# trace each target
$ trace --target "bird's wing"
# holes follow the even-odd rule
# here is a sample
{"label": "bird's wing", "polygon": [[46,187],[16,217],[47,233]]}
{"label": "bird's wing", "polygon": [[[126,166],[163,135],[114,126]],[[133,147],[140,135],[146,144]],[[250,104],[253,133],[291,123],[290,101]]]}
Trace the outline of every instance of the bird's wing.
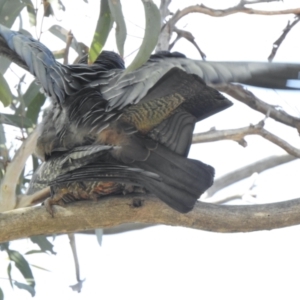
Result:
{"label": "bird's wing", "polygon": [[100,145],[90,145],[86,146],[76,147],[69,151],[62,154],[60,153],[56,155],[54,154],[49,160],[42,163],[36,171],[32,177],[29,188],[26,194],[31,194],[39,190],[48,186],[50,182],[54,180],[58,176],[69,172],[77,169],[84,166],[92,161],[96,160],[103,156],[109,152],[118,148],[116,147]]}
{"label": "bird's wing", "polygon": [[41,43],[33,38],[11,30],[0,24],[0,55],[5,56],[34,75],[46,94],[61,105],[65,105],[65,98],[81,90],[83,86],[98,77],[109,69],[120,68],[124,68],[124,64],[122,59],[116,53],[105,51],[100,55],[95,64],[91,66],[84,64],[79,64],[71,66],[63,65],[56,61],[51,51]]}
{"label": "bird's wing", "polygon": [[207,62],[188,59],[177,53],[173,54],[167,53],[152,56],[144,66],[130,73],[121,70],[124,66],[119,56],[115,53],[106,51],[93,66],[82,64],[64,66],[56,61],[50,50],[38,41],[0,25],[0,35],[4,38],[0,40],[0,54],[7,56],[20,65],[28,69],[38,80],[46,93],[63,106],[66,97],[80,91],[84,86],[99,87],[104,99],[108,101],[106,110],[121,109],[131,104],[135,104],[145,97],[150,90],[173,68],[178,68],[189,74],[196,75],[205,81],[208,85],[235,82],[270,88],[288,89],[292,88],[300,89],[299,78],[300,64],[240,62]]}
{"label": "bird's wing", "polygon": [[135,104],[142,100],[155,85],[174,68],[178,68],[189,74],[193,74],[198,76],[208,85],[216,85],[234,82],[261,87],[277,89],[300,89],[300,64],[276,63],[250,62],[210,62],[193,60],[181,57],[173,57],[169,56],[165,57],[152,58],[142,67],[128,74],[121,70],[116,74],[91,82],[90,85],[94,87],[99,86],[104,98],[108,101],[107,108],[107,112],[116,109],[121,109],[130,104]]}

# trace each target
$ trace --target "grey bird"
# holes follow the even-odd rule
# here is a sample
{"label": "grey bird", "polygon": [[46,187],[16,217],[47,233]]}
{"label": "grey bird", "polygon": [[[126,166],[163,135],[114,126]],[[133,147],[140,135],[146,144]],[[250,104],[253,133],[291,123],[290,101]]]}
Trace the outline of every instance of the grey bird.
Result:
{"label": "grey bird", "polygon": [[[88,186],[99,186],[106,181],[103,177],[111,178],[110,184],[114,186],[112,193],[119,193],[128,188],[123,185],[129,182],[143,187],[148,191],[156,195],[163,201],[176,210],[184,213],[190,211],[201,194],[212,185],[214,174],[213,168],[199,161],[186,158],[191,144],[192,135],[195,123],[231,106],[231,102],[209,85],[222,84],[236,82],[269,88],[298,89],[293,80],[298,80],[300,68],[300,64],[233,62],[207,62],[192,60],[179,53],[162,52],[152,56],[146,64],[131,73],[125,73],[123,60],[115,53],[107,51],[102,52],[95,64],[63,65],[56,61],[51,52],[40,42],[0,25],[0,53],[6,56],[34,75],[47,95],[51,98],[52,106],[43,120],[36,153],[46,161],[32,179],[30,192],[34,192],[42,184],[51,186],[55,200],[52,204],[60,200],[68,203],[67,199],[80,200],[85,192],[92,198],[91,194],[100,196],[111,193],[93,192]],[[84,155],[75,169],[71,170],[61,167],[62,161],[70,155],[80,155],[80,147],[93,147],[99,145],[113,147],[97,155]],[[126,176],[118,176],[118,172],[127,168],[131,169]],[[53,170],[54,178],[47,177]],[[63,190],[67,193],[58,193]]]}

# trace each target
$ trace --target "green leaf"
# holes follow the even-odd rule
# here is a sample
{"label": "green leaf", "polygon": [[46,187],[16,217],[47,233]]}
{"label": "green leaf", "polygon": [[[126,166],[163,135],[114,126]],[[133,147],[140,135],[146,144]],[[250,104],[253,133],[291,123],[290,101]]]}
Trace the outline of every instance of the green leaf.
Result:
{"label": "green leaf", "polygon": [[100,8],[100,12],[94,35],[93,40],[90,47],[89,54],[89,60],[92,64],[93,63],[101,52],[104,45],[111,30],[113,24],[113,20],[109,6],[108,1],[109,0],[102,0],[101,3]]}
{"label": "green leaf", "polygon": [[13,288],[13,283],[11,275],[11,270],[12,268],[11,261],[8,266],[7,271],[10,283],[12,288]]}
{"label": "green leaf", "polygon": [[40,247],[41,251],[46,252],[48,251],[53,254],[57,254],[55,253],[57,252],[53,251],[53,244],[49,242],[49,240],[45,237],[47,236],[36,236],[30,237],[30,240],[34,243],[35,243]]}
{"label": "green leaf", "polygon": [[39,269],[44,271],[51,272],[51,271],[42,267],[36,265],[30,264],[32,267]]}
{"label": "green leaf", "polygon": [[4,295],[2,290],[0,287],[0,300],[4,300]]}
{"label": "green leaf", "polygon": [[109,0],[109,7],[113,18],[116,23],[116,41],[118,50],[121,57],[125,56],[124,55],[124,46],[127,35],[127,31],[122,10],[122,6],[120,0]]}
{"label": "green leaf", "polygon": [[32,122],[27,118],[25,117],[14,115],[0,113],[0,123],[14,126],[21,128],[32,128],[33,126]]}
{"label": "green leaf", "polygon": [[[33,275],[30,267],[27,261],[18,251],[12,250],[8,250],[7,252],[11,261],[14,261],[15,265],[19,270],[25,279],[29,284],[32,287],[36,286],[35,285],[35,283]],[[15,281],[14,284],[16,285]]]}
{"label": "green leaf", "polygon": [[1,24],[9,28],[11,28],[11,27],[22,10],[25,6],[25,4],[20,1],[4,0],[2,0],[0,3],[0,16]]}
{"label": "green leaf", "polygon": [[[6,138],[4,128],[2,124],[0,124],[0,149],[4,147],[2,146],[5,146],[6,142]],[[6,150],[6,147],[5,148]]]}
{"label": "green leaf", "polygon": [[4,57],[1,57],[0,72],[0,73],[4,75],[7,70],[9,67],[11,63],[11,62],[8,58]]}
{"label": "green leaf", "polygon": [[3,104],[4,106],[8,106],[12,101],[13,99],[11,91],[7,82],[2,74],[0,74],[0,100]]}
{"label": "green leaf", "polygon": [[29,106],[38,93],[40,93],[40,87],[41,86],[37,85],[36,81],[33,81],[28,88],[23,96],[24,102],[24,106],[27,107]]}
{"label": "green leaf", "polygon": [[138,68],[144,64],[148,59],[155,48],[157,44],[160,31],[160,13],[157,7],[152,0],[142,0],[144,6],[146,23],[145,28],[145,33],[143,41],[137,54],[132,63],[128,67],[124,73],[130,72]]}
{"label": "green leaf", "polygon": [[37,157],[34,155],[30,156],[32,157],[33,171],[36,171],[37,167],[38,169],[39,163]]}
{"label": "green leaf", "polygon": [[31,286],[23,283],[17,282],[19,281],[14,281],[14,285],[18,287],[19,289],[23,289],[29,292],[33,298],[35,295],[35,289]]}
{"label": "green leaf", "polygon": [[24,95],[22,95],[19,99],[20,104],[18,108],[16,110],[14,115],[23,116],[25,115],[25,110],[34,98],[39,91],[40,89],[36,82],[37,81],[33,81],[27,89]]}
{"label": "green leaf", "polygon": [[26,251],[25,255],[37,254],[41,253],[45,254],[45,251],[39,250],[31,250],[27,252]]}
{"label": "green leaf", "polygon": [[[40,93],[39,88],[37,91],[35,88],[35,95],[32,95],[32,97],[30,103],[27,107],[26,117],[34,124],[37,124],[37,120],[42,106],[44,105],[46,98],[44,94]],[[25,103],[27,103],[29,99],[25,98],[26,94],[25,93],[24,98]],[[31,90],[30,93],[32,92]]]}
{"label": "green leaf", "polygon": [[9,242],[3,242],[5,243],[0,243],[0,251],[7,251],[9,248]]}
{"label": "green leaf", "polygon": [[6,138],[3,125],[1,123],[0,125],[0,156],[2,156],[2,159],[0,165],[0,182],[3,178],[5,173],[5,164],[7,163],[8,157],[8,150],[6,146]]}

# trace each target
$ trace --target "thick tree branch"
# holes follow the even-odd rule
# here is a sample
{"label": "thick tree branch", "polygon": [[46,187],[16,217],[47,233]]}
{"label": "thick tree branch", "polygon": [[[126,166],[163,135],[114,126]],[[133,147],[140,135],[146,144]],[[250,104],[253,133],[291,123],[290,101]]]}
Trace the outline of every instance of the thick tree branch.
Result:
{"label": "thick tree branch", "polygon": [[20,176],[25,165],[27,159],[34,151],[37,139],[39,134],[38,129],[35,129],[31,134],[22,144],[16,153],[13,159],[7,167],[5,176],[0,186],[0,212],[1,212],[13,209],[16,205],[17,199],[16,194],[16,187]]}
{"label": "thick tree branch", "polygon": [[[180,226],[216,232],[244,232],[275,229],[300,224],[300,199],[281,202],[271,204],[255,205],[223,206],[200,202],[197,203],[193,211],[187,214],[181,214],[173,210],[153,196],[148,195],[130,197],[126,196],[106,198],[99,202],[85,201],[70,204],[66,208],[56,207],[56,213],[54,219],[47,213],[44,207],[40,207],[24,208],[10,211],[0,214],[0,242],[28,237],[34,235],[74,232],[102,227],[103,228],[115,226],[120,224],[137,222],[142,223],[163,224],[175,226]],[[136,202],[139,202],[141,206],[137,207]]]}

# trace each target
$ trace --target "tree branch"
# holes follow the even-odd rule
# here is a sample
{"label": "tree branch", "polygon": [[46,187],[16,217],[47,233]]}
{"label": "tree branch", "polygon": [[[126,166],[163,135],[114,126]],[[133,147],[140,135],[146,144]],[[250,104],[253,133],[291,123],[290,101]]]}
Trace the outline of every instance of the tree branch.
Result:
{"label": "tree branch", "polygon": [[277,51],[291,29],[300,21],[300,16],[299,14],[291,24],[289,20],[288,23],[280,37],[273,43],[271,54],[269,55],[268,59],[270,62],[273,61],[274,58],[277,52]]}
{"label": "tree branch", "polygon": [[65,65],[69,64],[68,63],[69,50],[72,42],[73,36],[72,32],[70,30],[67,34],[66,41],[66,45],[64,55],[63,64]]}
{"label": "tree branch", "polygon": [[47,187],[31,195],[18,195],[17,200],[16,207],[14,208],[19,208],[31,206],[38,204],[42,202],[47,198],[50,197],[50,187]]}
{"label": "tree branch", "polygon": [[[236,6],[226,9],[221,10],[219,9],[213,9],[206,6],[202,4],[200,5],[196,5],[187,7],[182,10],[178,10],[174,15],[168,22],[174,26],[180,19],[187,15],[191,13],[200,13],[208,15],[214,17],[223,17],[228,16],[233,14],[242,13],[254,15],[262,15],[271,16],[278,15],[293,14],[297,15],[300,14],[300,8],[290,9],[284,10],[270,11],[258,10],[246,7],[240,3]],[[252,1],[251,5],[252,4],[262,3],[257,1],[256,3]],[[250,4],[249,2],[244,4]]]}
{"label": "tree branch", "polygon": [[[222,206],[202,202],[198,202],[195,207],[190,213],[182,214],[175,211],[153,196],[149,195],[130,196],[110,197],[97,202],[87,201],[77,202],[69,205],[65,208],[61,207],[56,207],[56,213],[53,219],[42,206],[29,208],[24,208],[10,211],[0,214],[0,242],[28,237],[34,235],[74,232],[102,227],[105,228],[131,222],[163,224],[175,226],[180,226],[216,232],[246,232],[279,228],[300,224],[300,199],[281,202],[271,204],[255,205]],[[132,203],[138,201],[142,205],[137,207]]]}
{"label": "tree branch", "polygon": [[268,131],[263,128],[264,124],[264,120],[255,125],[250,125],[250,126],[237,129],[223,130],[218,130],[213,129],[206,132],[193,135],[192,143],[210,142],[214,141],[225,140],[232,140],[236,141],[243,146],[247,146],[247,142],[244,140],[244,136],[256,134],[261,136],[280,147],[290,154],[300,159],[300,151],[298,148],[294,147],[288,143],[284,140],[280,138]]}
{"label": "tree branch", "polygon": [[236,84],[229,84],[220,86],[217,85],[213,86],[220,91],[225,93],[229,95],[253,109],[267,115],[277,121],[289,126],[297,129],[300,134],[300,118],[293,117],[282,110],[276,109],[276,107],[268,104],[258,98],[250,91],[245,89],[242,85]]}
{"label": "tree branch", "polygon": [[80,270],[79,259],[78,259],[76,243],[75,234],[73,233],[69,233],[68,235],[73,256],[75,267],[75,271],[77,283],[74,285],[69,286],[71,287],[73,291],[77,291],[79,293],[81,292],[83,283],[85,281],[80,279]]}
{"label": "tree branch", "polygon": [[17,200],[16,193],[16,187],[20,176],[25,165],[27,159],[34,151],[39,133],[38,129],[35,129],[30,135],[22,144],[16,153],[13,159],[8,166],[6,170],[6,173],[0,187],[0,212],[1,212],[13,209],[16,205]]}
{"label": "tree branch", "polygon": [[249,177],[255,172],[260,173],[264,171],[292,161],[296,159],[296,157],[289,155],[282,155],[280,156],[273,156],[265,158],[254,163],[233,171],[224,175],[220,177],[215,180],[213,186],[207,190],[205,199],[206,198],[212,197],[215,193],[239,181]]}
{"label": "tree branch", "polygon": [[176,28],[175,26],[173,30],[176,34],[177,32],[177,36],[176,38],[169,46],[169,51],[171,51],[171,50],[179,39],[183,37],[184,38],[194,45],[202,58],[204,60],[206,59],[206,55],[200,48],[195,41],[195,39],[191,32],[190,32]]}

